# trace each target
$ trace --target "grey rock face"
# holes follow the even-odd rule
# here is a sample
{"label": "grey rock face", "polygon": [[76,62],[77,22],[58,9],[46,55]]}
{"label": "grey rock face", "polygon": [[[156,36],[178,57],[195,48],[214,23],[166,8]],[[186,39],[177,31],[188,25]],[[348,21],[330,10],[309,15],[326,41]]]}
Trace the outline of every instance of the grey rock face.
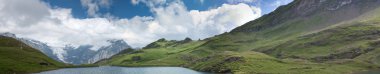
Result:
{"label": "grey rock face", "polygon": [[30,39],[23,38],[19,38],[17,39],[32,47],[39,50],[40,51],[49,57],[52,58],[57,61],[61,61],[62,62],[62,60],[60,60],[56,54],[54,54],[54,52],[51,47],[50,47],[45,43],[38,41]]}
{"label": "grey rock face", "polygon": [[66,54],[64,55],[65,59],[68,63],[77,64],[85,64],[94,63],[102,59],[105,59],[110,57],[118,53],[123,50],[130,48],[132,48],[123,40],[109,40],[107,41],[111,44],[107,46],[104,46],[100,48],[96,51],[90,49],[94,46],[90,45],[83,45],[76,48],[71,46],[67,46],[63,49],[66,50]]}
{"label": "grey rock face", "polygon": [[11,37],[12,38],[16,38],[16,35],[9,32],[3,32],[5,33],[0,33],[0,36]]}
{"label": "grey rock face", "polygon": [[102,59],[108,58],[122,51],[123,50],[130,48],[132,48],[123,40],[108,40],[109,43],[111,43],[111,45],[103,47],[100,48],[92,58],[88,60],[88,63],[93,63]]}

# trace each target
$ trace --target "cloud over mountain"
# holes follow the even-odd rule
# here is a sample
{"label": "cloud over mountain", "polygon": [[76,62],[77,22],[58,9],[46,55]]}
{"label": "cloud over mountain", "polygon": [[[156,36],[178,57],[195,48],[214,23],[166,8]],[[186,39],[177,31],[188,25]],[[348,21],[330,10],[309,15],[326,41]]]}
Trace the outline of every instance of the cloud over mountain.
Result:
{"label": "cloud over mountain", "polygon": [[[106,41],[110,39],[123,39],[133,47],[141,47],[159,38],[178,39],[183,39],[186,37],[190,37],[194,39],[210,37],[211,36],[226,32],[251,20],[253,20],[261,16],[261,9],[244,3],[234,4],[235,5],[223,4],[222,6],[203,11],[195,10],[188,10],[182,1],[174,1],[163,4],[159,2],[143,1],[137,0],[137,4],[146,4],[150,9],[154,16],[136,16],[130,19],[124,18],[115,18],[97,17],[81,19],[73,17],[71,9],[67,8],[54,7],[50,6],[43,1],[35,0],[0,0],[0,32],[11,32],[16,34],[21,37],[29,38],[45,42],[50,46],[57,48],[57,49],[62,48],[66,45],[78,46],[81,45],[94,45],[93,50],[108,44]],[[89,15],[96,15],[96,8],[91,7],[92,3],[104,5],[111,4],[106,2],[89,0],[89,2],[82,0],[83,5],[87,5]]]}

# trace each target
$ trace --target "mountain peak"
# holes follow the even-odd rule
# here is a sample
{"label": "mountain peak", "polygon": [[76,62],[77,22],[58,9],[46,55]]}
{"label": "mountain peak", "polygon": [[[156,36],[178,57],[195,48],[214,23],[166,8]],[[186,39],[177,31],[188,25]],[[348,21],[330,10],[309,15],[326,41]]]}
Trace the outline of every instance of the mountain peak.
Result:
{"label": "mountain peak", "polygon": [[122,44],[129,45],[122,39],[114,39],[110,40],[108,40],[106,41],[112,44]]}
{"label": "mountain peak", "polygon": [[[363,0],[296,0],[289,5],[291,9],[290,8],[290,12],[298,15],[292,15],[295,16],[306,16],[311,15],[318,12],[329,11],[337,10],[345,6],[349,5],[353,3],[356,3],[367,2]],[[366,0],[369,1],[371,0]]]}
{"label": "mountain peak", "polygon": [[8,32],[3,32],[5,33],[0,33],[0,36],[4,36],[14,38],[16,38],[16,35],[12,33]]}
{"label": "mountain peak", "polygon": [[380,0],[296,0],[287,5],[282,6],[278,8],[274,11],[268,14],[264,15],[260,18],[249,22],[232,30],[231,32],[233,33],[240,32],[256,32],[264,30],[269,28],[273,28],[277,26],[282,25],[296,21],[300,21],[319,18],[320,20],[324,20],[326,22],[316,23],[311,23],[308,25],[319,25],[319,27],[323,27],[323,25],[331,24],[335,24],[345,20],[349,20],[357,17],[380,6]]}

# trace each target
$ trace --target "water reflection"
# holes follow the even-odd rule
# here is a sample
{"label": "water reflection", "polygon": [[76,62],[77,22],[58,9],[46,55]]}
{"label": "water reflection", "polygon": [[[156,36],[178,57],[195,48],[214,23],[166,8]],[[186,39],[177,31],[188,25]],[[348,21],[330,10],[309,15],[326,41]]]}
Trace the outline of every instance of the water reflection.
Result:
{"label": "water reflection", "polygon": [[42,72],[40,73],[35,73],[38,74],[210,74],[208,73],[195,71],[190,69],[179,67],[122,67],[108,66],[104,66],[102,67],[98,67],[80,68],[68,68],[55,70]]}

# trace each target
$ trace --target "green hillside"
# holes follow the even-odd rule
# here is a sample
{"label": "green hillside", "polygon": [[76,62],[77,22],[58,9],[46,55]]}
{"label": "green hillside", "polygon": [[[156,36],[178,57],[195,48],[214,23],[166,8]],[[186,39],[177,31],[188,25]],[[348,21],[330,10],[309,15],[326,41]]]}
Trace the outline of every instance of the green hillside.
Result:
{"label": "green hillside", "polygon": [[35,49],[30,47],[23,43],[13,38],[0,36],[0,73],[3,74],[25,73],[39,72],[39,71],[55,69],[59,67],[60,66],[64,66],[64,64],[56,61],[48,57],[39,51]]}
{"label": "green hillside", "polygon": [[143,49],[129,53],[121,54],[115,56],[110,59],[99,62],[98,64],[105,65],[132,66],[181,66],[190,68],[201,71],[243,74],[267,73],[304,74],[344,74],[362,70],[375,69],[380,68],[380,47],[379,43],[380,35],[380,1],[376,0],[327,0],[323,1],[317,0],[296,0],[289,4],[280,7],[273,12],[253,21],[247,23],[235,29],[228,33],[226,33],[200,41],[192,41],[183,43],[179,41],[169,41],[162,39],[152,43]]}
{"label": "green hillside", "polygon": [[180,41],[168,41],[164,39],[161,39],[148,45],[149,46],[154,46],[154,48],[150,47],[144,47],[148,49],[145,49],[134,51],[130,53],[116,55],[112,57],[112,59],[107,60],[98,62],[101,64],[108,64],[126,66],[177,66],[185,64],[187,61],[181,59],[184,58],[182,59],[188,58],[182,55],[188,54],[195,49],[195,48],[200,46],[206,42],[204,41],[186,41],[188,42]]}
{"label": "green hillside", "polygon": [[208,51],[213,53],[207,53],[196,48],[203,47],[201,46],[207,42],[205,41],[193,41],[186,43],[182,44],[176,43],[178,41],[157,41],[156,44],[165,45],[165,46],[147,49],[138,50],[131,53],[117,55],[108,60],[98,62],[98,64],[103,65],[128,66],[182,66],[201,71],[224,73],[227,73],[247,74],[258,73],[339,73],[347,73],[352,71],[356,71],[366,69],[370,65],[356,61],[352,61],[344,63],[336,64],[340,62],[322,63],[316,63],[303,59],[279,59],[259,52],[251,51],[238,52],[232,51]]}

